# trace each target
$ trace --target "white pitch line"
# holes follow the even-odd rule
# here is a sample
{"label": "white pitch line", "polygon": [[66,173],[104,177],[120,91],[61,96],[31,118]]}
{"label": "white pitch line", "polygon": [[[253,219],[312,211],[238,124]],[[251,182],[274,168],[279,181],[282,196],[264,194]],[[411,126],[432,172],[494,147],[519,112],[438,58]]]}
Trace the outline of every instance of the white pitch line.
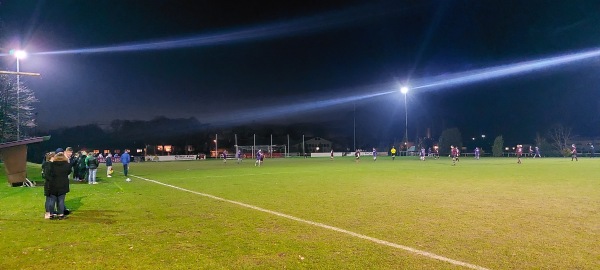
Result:
{"label": "white pitch line", "polygon": [[350,235],[358,238],[368,240],[375,243],[403,250],[437,260],[446,262],[454,265],[461,266],[472,269],[483,270],[489,270],[488,268],[452,259],[429,252],[398,244],[372,237],[321,223],[311,221],[278,212],[273,211],[237,201],[230,200],[204,193],[194,191],[161,182],[134,175],[130,176],[161,185],[213,199],[230,203],[285,218],[323,228]]}

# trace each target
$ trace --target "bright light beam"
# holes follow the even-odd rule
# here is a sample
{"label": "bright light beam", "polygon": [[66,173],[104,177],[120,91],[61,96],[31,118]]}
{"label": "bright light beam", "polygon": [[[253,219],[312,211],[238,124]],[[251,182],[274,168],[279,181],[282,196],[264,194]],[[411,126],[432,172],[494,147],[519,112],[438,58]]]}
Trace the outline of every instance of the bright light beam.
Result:
{"label": "bright light beam", "polygon": [[462,72],[446,75],[442,75],[429,78],[424,78],[415,80],[411,80],[411,84],[414,85],[411,89],[427,89],[431,90],[457,86],[467,84],[505,77],[547,69],[559,66],[600,56],[600,49],[593,50],[536,60],[528,61],[507,65],[476,70]]}
{"label": "bright light beam", "polygon": [[[411,80],[411,90],[421,89],[427,91],[446,88],[477,82],[522,74],[555,67],[600,56],[600,49],[596,49],[584,52],[552,57],[544,59],[528,61],[507,65],[463,72],[426,78]],[[240,123],[277,118],[283,116],[295,114],[306,111],[322,109],[330,107],[395,93],[399,92],[396,90],[392,90],[380,92],[374,92],[375,90],[388,89],[394,89],[394,84],[380,84],[360,88],[360,93],[370,92],[369,94],[355,95],[347,97],[305,102],[303,103],[286,106],[269,107],[237,112],[233,114],[237,117],[234,120],[226,117],[211,117],[209,122],[223,124],[223,125]],[[408,87],[402,87],[401,92],[408,92]],[[343,91],[347,93],[350,91]]]}
{"label": "bright light beam", "polygon": [[[243,110],[237,111],[233,113],[225,115],[220,114],[212,117],[202,117],[203,120],[214,125],[232,125],[249,122],[279,118],[286,116],[295,115],[301,112],[311,111],[315,110],[326,109],[336,106],[385,95],[399,92],[396,90],[392,90],[382,92],[359,95],[355,95],[348,97],[338,98],[334,98],[323,100],[316,100],[308,101],[291,105],[287,105],[267,107],[261,107],[253,109]],[[368,87],[380,89],[380,85]],[[386,87],[393,88],[392,86],[386,84]]]}
{"label": "bright light beam", "polygon": [[247,29],[209,35],[205,35],[171,40],[158,40],[135,44],[125,44],[113,46],[66,50],[35,53],[39,55],[77,54],[106,53],[157,50],[161,50],[181,48],[210,46],[222,44],[227,44],[272,38],[276,38],[310,32],[315,32],[338,27],[348,24],[372,18],[376,18],[394,13],[400,10],[397,6],[389,5],[366,5],[333,13],[294,20],[286,23],[281,23],[255,27]]}

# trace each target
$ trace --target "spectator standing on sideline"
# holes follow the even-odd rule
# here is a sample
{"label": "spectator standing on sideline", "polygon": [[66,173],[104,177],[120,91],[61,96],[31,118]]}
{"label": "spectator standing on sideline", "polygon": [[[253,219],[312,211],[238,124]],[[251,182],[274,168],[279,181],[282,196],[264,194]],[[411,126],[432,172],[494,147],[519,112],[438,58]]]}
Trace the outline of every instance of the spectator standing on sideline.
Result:
{"label": "spectator standing on sideline", "polygon": [[87,154],[85,151],[81,151],[81,153],[77,162],[78,166],[78,176],[79,180],[77,181],[82,181],[87,178],[87,173],[86,162]]}
{"label": "spectator standing on sideline", "polygon": [[49,182],[48,193],[52,201],[52,202],[56,202],[57,207],[58,219],[64,219],[65,215],[65,200],[66,194],[70,191],[69,186],[69,179],[68,177],[71,172],[71,166],[68,161],[63,151],[59,148],[51,163],[48,173],[49,173]]}
{"label": "spectator standing on sideline", "polygon": [[127,148],[122,155],[121,158],[121,163],[123,164],[124,174],[128,183],[132,179],[128,178],[128,172],[130,160],[130,156],[129,151]]}
{"label": "spectator standing on sideline", "polygon": [[99,164],[98,158],[97,158],[95,153],[91,152],[87,155],[86,161],[86,165],[88,169],[88,184],[97,184],[96,178],[97,174],[97,171]]}
{"label": "spectator standing on sideline", "polygon": [[44,218],[49,219],[53,218],[55,202],[50,195],[50,185],[51,181],[50,172],[50,167],[56,152],[48,152],[45,156],[44,161],[42,164],[42,175],[45,181],[44,184],[44,194],[46,198],[45,207],[45,214]]}
{"label": "spectator standing on sideline", "polygon": [[108,178],[112,177],[112,170],[113,172],[112,165],[112,156],[109,151],[105,159],[106,167],[107,165],[107,170],[106,174]]}
{"label": "spectator standing on sideline", "polygon": [[[68,160],[69,160],[69,164],[73,167],[73,159],[74,159],[73,155],[73,151],[72,147],[66,147],[64,153]],[[70,174],[69,177],[71,180]],[[75,179],[75,177],[71,178],[74,179]]]}
{"label": "spectator standing on sideline", "polygon": [[79,181],[79,173],[78,164],[80,153],[79,151],[72,156],[70,163],[72,167],[73,174],[73,178],[71,178],[75,181]]}

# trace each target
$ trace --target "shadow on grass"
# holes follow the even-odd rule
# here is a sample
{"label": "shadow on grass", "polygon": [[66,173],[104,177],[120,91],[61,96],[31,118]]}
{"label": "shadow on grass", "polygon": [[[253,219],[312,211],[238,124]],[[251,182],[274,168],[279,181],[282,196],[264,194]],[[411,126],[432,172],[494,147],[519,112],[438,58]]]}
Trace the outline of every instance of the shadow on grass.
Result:
{"label": "shadow on grass", "polygon": [[123,211],[101,210],[80,210],[70,215],[70,220],[77,221],[93,223],[108,224],[112,224],[116,223],[115,217],[120,216]]}
{"label": "shadow on grass", "polygon": [[81,196],[83,197],[68,198],[65,202],[66,207],[71,211],[77,211],[83,204],[81,200],[87,196]]}

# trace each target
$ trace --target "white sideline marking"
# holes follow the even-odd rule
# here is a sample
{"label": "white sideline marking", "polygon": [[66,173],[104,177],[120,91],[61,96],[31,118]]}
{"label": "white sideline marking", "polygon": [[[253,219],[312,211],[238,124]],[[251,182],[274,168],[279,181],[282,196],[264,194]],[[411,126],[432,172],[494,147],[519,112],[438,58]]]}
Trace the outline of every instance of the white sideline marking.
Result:
{"label": "white sideline marking", "polygon": [[315,226],[343,233],[362,239],[368,240],[379,244],[403,250],[430,258],[450,263],[451,264],[461,266],[472,269],[483,270],[489,270],[488,268],[452,259],[429,252],[394,243],[376,238],[357,233],[343,229],[324,224],[303,219],[289,215],[277,212],[251,205],[244,203],[226,199],[205,193],[198,192],[175,186],[157,181],[134,175],[130,175],[133,177],[183,191],[226,202],[263,212]]}

